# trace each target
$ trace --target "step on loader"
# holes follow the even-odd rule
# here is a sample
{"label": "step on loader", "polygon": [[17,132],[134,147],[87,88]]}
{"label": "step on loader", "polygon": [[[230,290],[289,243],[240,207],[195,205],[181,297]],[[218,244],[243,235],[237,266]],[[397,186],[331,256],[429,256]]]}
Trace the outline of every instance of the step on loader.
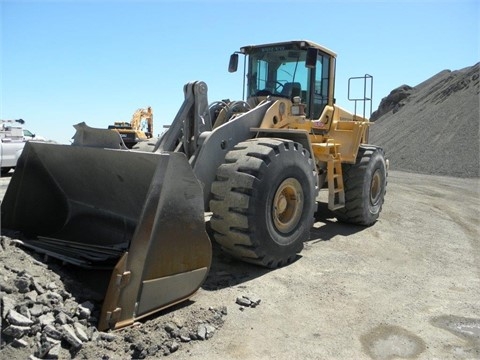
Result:
{"label": "step on loader", "polygon": [[[72,145],[27,143],[10,182],[1,207],[2,228],[22,232],[25,246],[73,265],[94,271],[106,270],[111,276],[104,293],[103,306],[98,326],[100,330],[120,328],[132,324],[136,320],[189,298],[201,285],[208,274],[212,255],[210,239],[206,232],[204,212],[211,213],[210,223],[214,238],[225,252],[241,260],[274,269],[294,261],[308,239],[321,189],[328,191],[328,207],[339,221],[367,226],[375,223],[382,208],[386,188],[388,163],[381,148],[367,143],[369,122],[365,115],[365,103],[372,100],[366,92],[362,97],[364,112],[362,116],[344,110],[334,102],[335,53],[313,42],[303,40],[244,47],[230,57],[229,72],[237,70],[240,55],[244,57],[244,100],[208,102],[206,84],[200,80],[184,85],[184,101],[168,130],[154,143],[140,143],[132,149],[127,149],[118,133],[78,124]],[[362,80],[372,81],[367,74]]]}

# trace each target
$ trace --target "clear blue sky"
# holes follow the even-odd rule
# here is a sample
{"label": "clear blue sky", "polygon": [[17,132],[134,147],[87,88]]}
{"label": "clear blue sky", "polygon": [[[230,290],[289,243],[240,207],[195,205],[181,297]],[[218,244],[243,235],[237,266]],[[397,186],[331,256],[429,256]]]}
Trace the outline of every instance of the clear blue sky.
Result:
{"label": "clear blue sky", "polygon": [[397,86],[404,84],[414,86],[445,69],[456,70],[473,65],[480,60],[479,0],[352,1],[281,1],[110,1],[0,1],[0,92],[0,119],[25,119],[27,128],[36,134],[67,144],[74,133],[74,124],[84,121],[90,126],[104,128],[115,121],[129,121],[136,108],[152,106],[155,117],[155,133],[161,133],[163,124],[170,124],[183,101],[183,85],[192,80],[203,80],[209,85],[209,102],[229,98],[236,101],[242,97],[242,72],[232,74],[227,71],[229,55],[244,45],[307,38],[338,53],[336,88],[337,104],[351,110],[353,106],[347,99],[347,82],[349,77],[370,74],[374,76],[374,111],[381,99]]}

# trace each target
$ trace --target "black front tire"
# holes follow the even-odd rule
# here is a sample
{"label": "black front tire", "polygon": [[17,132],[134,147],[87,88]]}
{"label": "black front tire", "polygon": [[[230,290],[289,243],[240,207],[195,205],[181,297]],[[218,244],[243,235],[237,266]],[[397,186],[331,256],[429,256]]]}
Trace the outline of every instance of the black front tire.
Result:
{"label": "black front tire", "polygon": [[376,222],[382,209],[387,183],[387,169],[385,157],[383,149],[375,146],[363,145],[360,146],[355,164],[343,164],[342,169],[344,182],[345,196],[345,207],[334,211],[336,218],[340,221],[357,225],[370,226]]}
{"label": "black front tire", "polygon": [[316,193],[316,174],[314,165],[309,153],[301,144],[286,139],[258,138],[240,143],[226,155],[225,162],[218,168],[216,180],[212,185],[210,207],[212,212],[211,225],[215,239],[227,253],[244,261],[272,268],[280,267],[293,261],[303,247],[303,242],[309,239],[310,228],[313,224]]}

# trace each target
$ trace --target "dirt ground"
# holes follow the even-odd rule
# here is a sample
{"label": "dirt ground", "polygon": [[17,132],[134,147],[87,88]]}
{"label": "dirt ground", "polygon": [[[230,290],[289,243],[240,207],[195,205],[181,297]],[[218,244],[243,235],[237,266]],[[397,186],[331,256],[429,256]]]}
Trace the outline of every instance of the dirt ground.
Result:
{"label": "dirt ground", "polygon": [[242,293],[253,293],[261,299],[261,305],[240,311],[238,306],[230,306],[227,319],[220,332],[207,343],[195,343],[187,352],[174,353],[171,358],[248,359],[383,359],[404,358],[435,359],[480,359],[480,301],[479,180],[420,175],[401,172],[390,172],[386,202],[380,220],[370,228],[353,227],[339,224],[327,216],[320,216],[298,261],[285,268],[267,272],[252,267],[248,277],[234,286],[214,291],[202,290],[193,299],[196,303],[213,306],[234,299]]}
{"label": "dirt ground", "polygon": [[[463,179],[390,171],[384,208],[379,221],[369,228],[347,226],[336,222],[323,208],[319,214],[311,235],[297,261],[282,269],[268,270],[235,261],[220,253],[216,247],[211,271],[207,281],[191,300],[183,306],[156,316],[185,316],[198,310],[226,306],[228,311],[223,324],[208,341],[183,342],[177,351],[168,356],[172,359],[431,359],[480,359],[480,353],[480,183],[479,179]],[[238,306],[236,299],[243,296],[255,297],[261,302],[255,308]],[[78,358],[102,358],[92,350]],[[122,349],[109,359],[122,359],[126,356]],[[141,326],[149,330],[149,322],[155,321],[155,316],[144,321]],[[6,180],[2,178],[0,193],[5,190]]]}

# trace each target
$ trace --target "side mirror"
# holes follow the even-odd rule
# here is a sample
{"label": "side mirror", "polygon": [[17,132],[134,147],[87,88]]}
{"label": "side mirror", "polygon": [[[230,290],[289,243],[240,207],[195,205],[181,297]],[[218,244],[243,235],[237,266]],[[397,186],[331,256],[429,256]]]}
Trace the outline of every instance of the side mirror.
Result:
{"label": "side mirror", "polygon": [[231,55],[230,58],[228,70],[231,73],[236,72],[238,67],[238,58],[239,58],[238,54],[235,53]]}
{"label": "side mirror", "polygon": [[305,66],[308,68],[314,69],[316,67],[317,55],[317,49],[311,47],[307,49],[306,59]]}

